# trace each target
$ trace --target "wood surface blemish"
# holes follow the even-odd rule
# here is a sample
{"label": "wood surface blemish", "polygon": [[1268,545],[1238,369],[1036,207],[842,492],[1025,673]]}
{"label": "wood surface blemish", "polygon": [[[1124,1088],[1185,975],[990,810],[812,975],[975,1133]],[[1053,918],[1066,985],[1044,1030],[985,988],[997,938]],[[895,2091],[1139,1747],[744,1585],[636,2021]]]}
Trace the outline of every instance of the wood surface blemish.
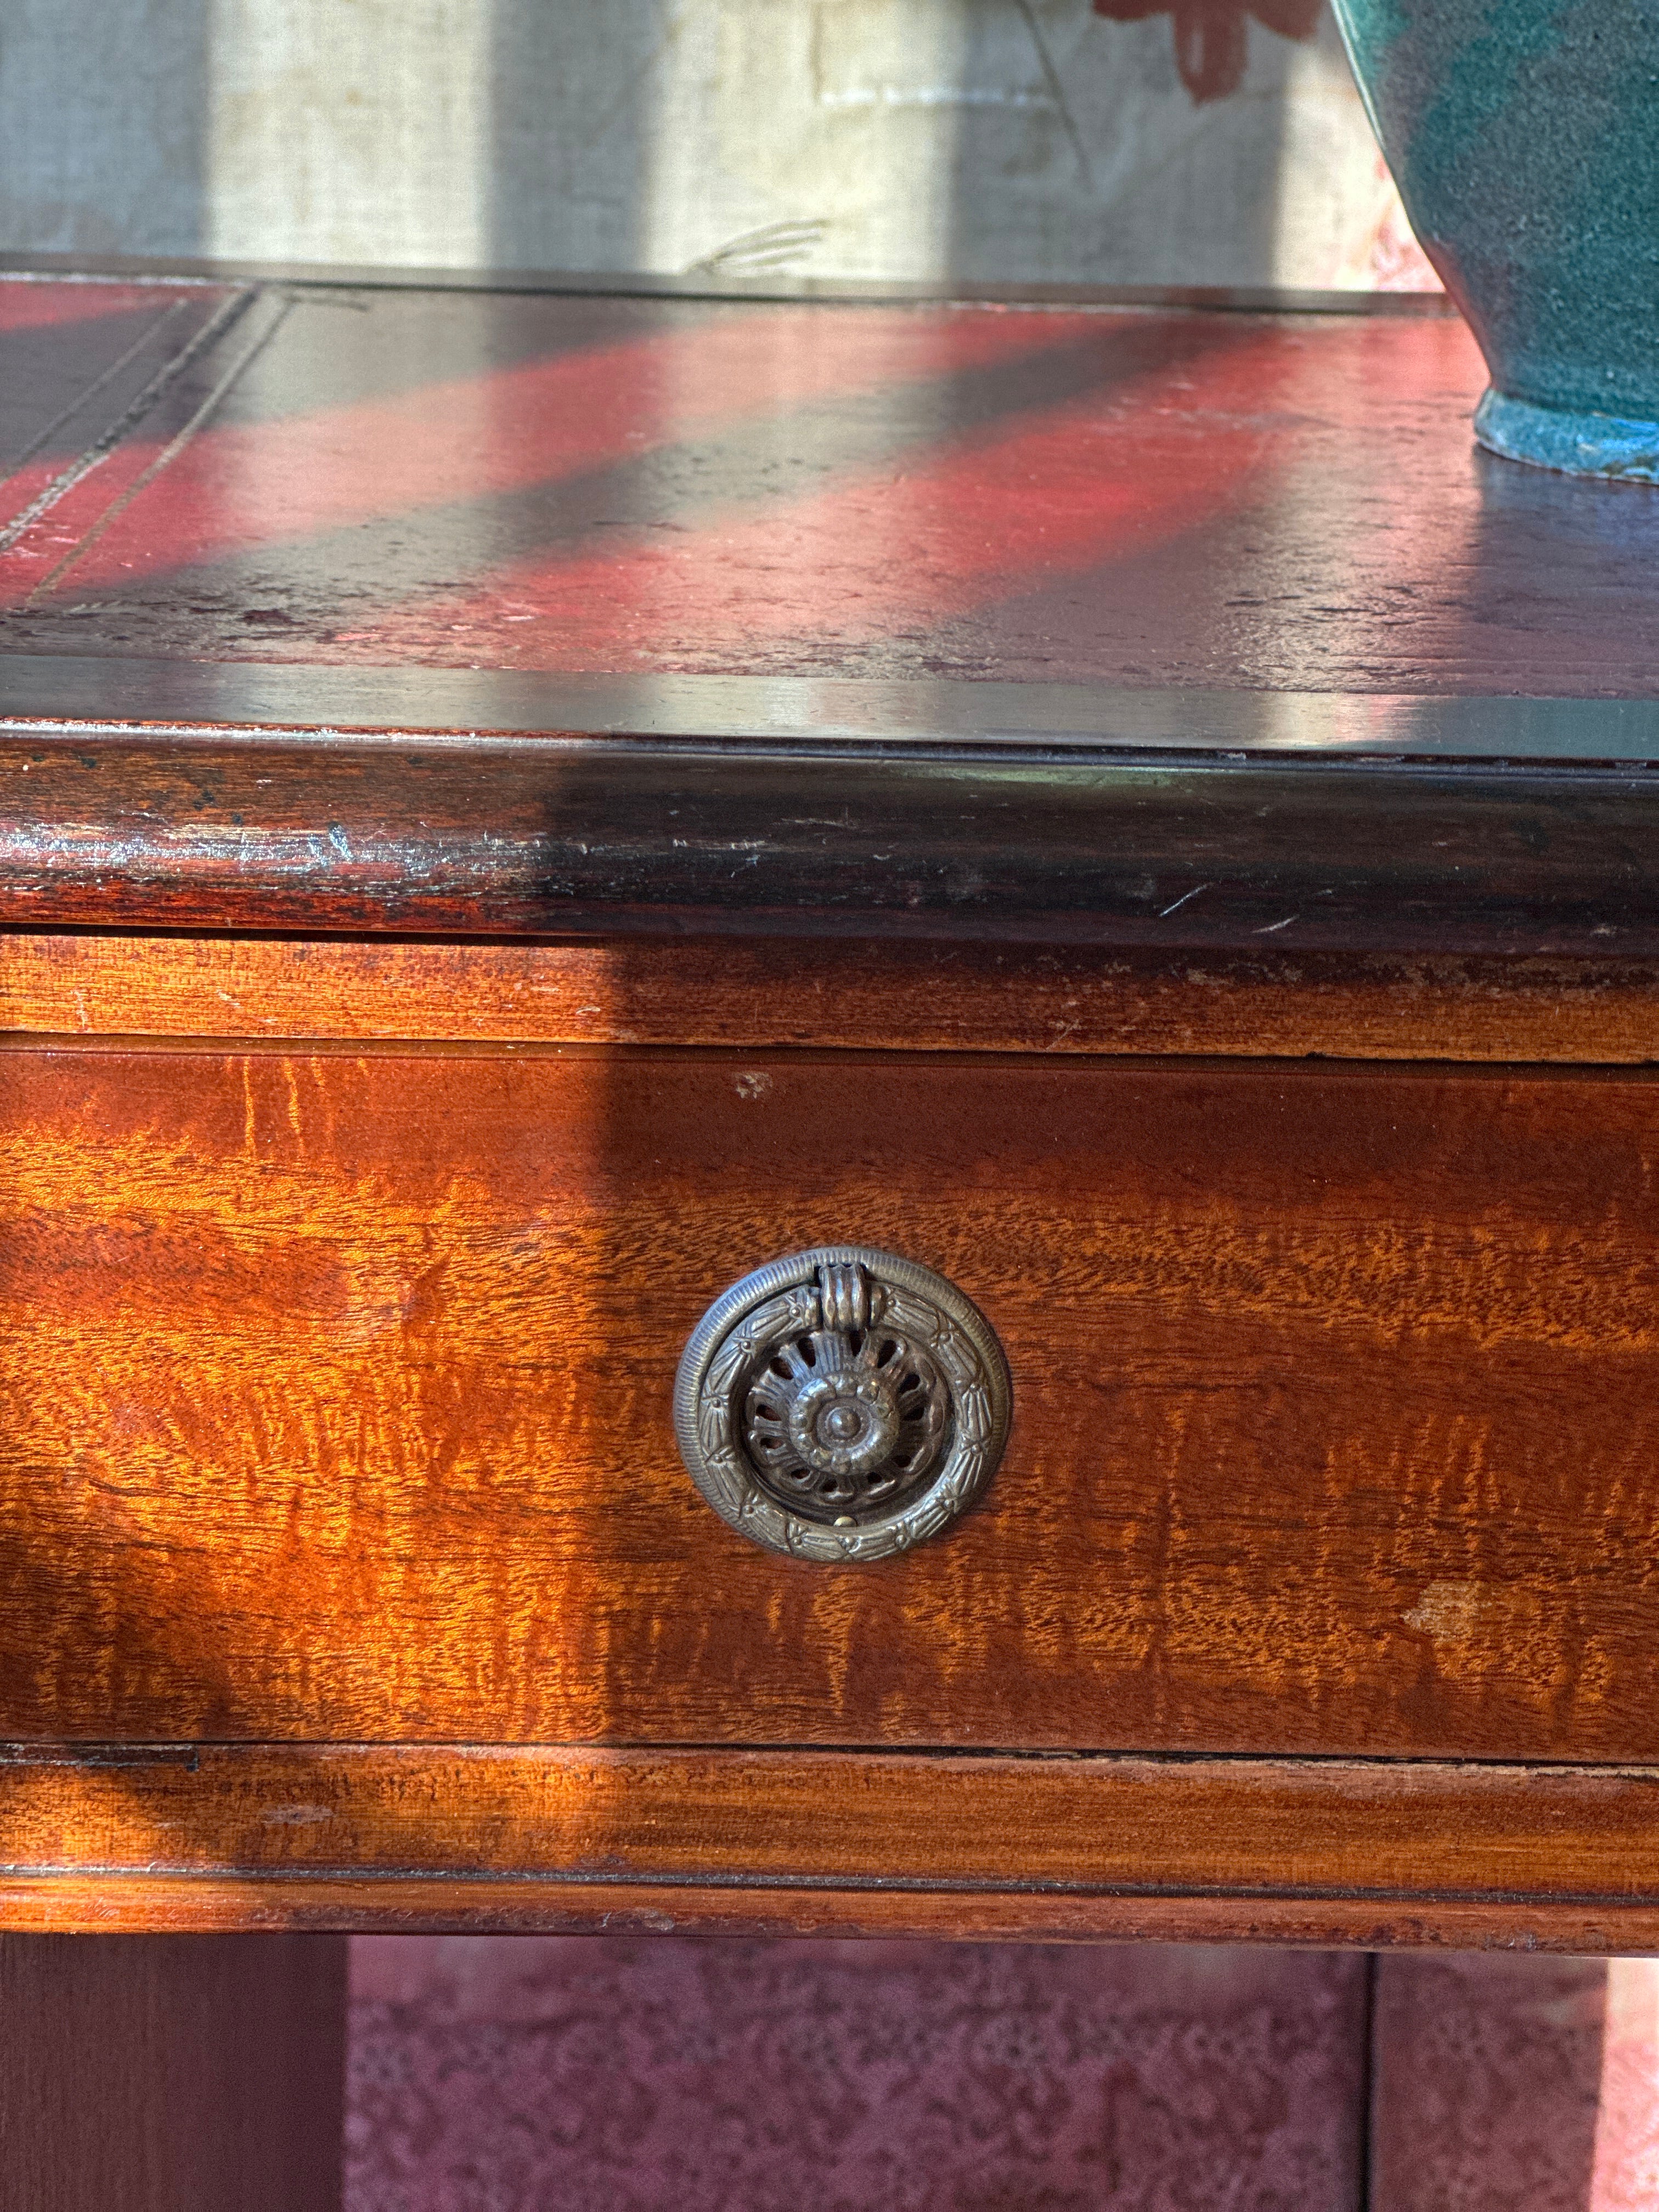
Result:
{"label": "wood surface blemish", "polygon": [[1407,1626],[1425,1634],[1435,1643],[1464,1644],[1486,1625],[1499,1625],[1510,1615],[1511,1607],[1504,1593],[1488,1589],[1476,1582],[1440,1581],[1427,1585],[1415,1606],[1402,1616]]}

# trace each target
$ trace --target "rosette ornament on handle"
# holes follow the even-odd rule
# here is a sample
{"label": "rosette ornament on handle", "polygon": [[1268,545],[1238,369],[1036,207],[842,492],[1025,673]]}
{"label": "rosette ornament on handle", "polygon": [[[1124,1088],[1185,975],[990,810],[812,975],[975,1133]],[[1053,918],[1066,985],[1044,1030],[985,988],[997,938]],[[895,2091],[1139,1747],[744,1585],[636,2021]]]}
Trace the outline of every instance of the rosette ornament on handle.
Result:
{"label": "rosette ornament on handle", "polygon": [[943,1277],[902,1258],[861,1247],[831,1247],[796,1254],[742,1279],[710,1307],[686,1347],[676,1383],[675,1422],[680,1452],[700,1490],[726,1521],[760,1544],[797,1557],[829,1561],[874,1559],[902,1550],[941,1529],[972,1502],[990,1479],[1005,1443],[1012,1404],[1007,1366],[994,1334],[974,1304]]}

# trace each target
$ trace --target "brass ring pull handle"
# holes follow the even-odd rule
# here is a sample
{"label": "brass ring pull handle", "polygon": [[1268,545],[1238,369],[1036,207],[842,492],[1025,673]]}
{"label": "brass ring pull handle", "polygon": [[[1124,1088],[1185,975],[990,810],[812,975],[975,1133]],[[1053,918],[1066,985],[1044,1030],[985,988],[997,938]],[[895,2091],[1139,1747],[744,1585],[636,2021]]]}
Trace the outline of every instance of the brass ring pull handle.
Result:
{"label": "brass ring pull handle", "polygon": [[1008,1366],[994,1333],[975,1305],[943,1276],[908,1260],[870,1249],[841,1245],[794,1254],[743,1278],[709,1308],[688,1342],[678,1373],[673,1413],[679,1451],[703,1496],[730,1524],[763,1547],[799,1558],[835,1563],[884,1558],[936,1534],[969,1506],[990,1480],[1005,1446],[1012,1407]]}

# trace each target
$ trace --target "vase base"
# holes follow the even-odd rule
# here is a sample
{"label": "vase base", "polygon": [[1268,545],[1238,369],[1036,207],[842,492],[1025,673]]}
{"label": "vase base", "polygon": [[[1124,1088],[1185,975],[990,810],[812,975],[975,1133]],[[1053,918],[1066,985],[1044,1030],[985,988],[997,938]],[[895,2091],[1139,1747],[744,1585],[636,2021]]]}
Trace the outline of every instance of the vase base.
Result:
{"label": "vase base", "polygon": [[1476,438],[1487,449],[1507,459],[1551,470],[1605,479],[1659,484],[1659,422],[1544,407],[1487,389],[1476,411],[1474,426]]}

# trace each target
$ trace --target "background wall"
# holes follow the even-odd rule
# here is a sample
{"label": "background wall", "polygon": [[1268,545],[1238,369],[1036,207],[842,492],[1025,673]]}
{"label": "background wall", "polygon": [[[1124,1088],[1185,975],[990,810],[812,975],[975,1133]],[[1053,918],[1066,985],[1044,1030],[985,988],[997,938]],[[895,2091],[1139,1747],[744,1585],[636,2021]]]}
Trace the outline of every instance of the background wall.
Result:
{"label": "background wall", "polygon": [[1659,2200],[1659,1962],[1501,1955],[1362,1954],[1168,1946],[1060,1948],[898,1942],[390,1937],[353,1942],[345,2212],[535,2212],[556,2205],[645,2212],[1651,2212]]}
{"label": "background wall", "polygon": [[0,18],[0,246],[21,249],[581,270],[765,271],[866,278],[1349,285],[1433,282],[1409,240],[1322,0],[10,0]]}
{"label": "background wall", "polygon": [[1155,1946],[1102,1948],[842,1942],[357,1938],[349,2074],[345,2212],[1359,2212],[1369,1976],[1364,1957]]}

